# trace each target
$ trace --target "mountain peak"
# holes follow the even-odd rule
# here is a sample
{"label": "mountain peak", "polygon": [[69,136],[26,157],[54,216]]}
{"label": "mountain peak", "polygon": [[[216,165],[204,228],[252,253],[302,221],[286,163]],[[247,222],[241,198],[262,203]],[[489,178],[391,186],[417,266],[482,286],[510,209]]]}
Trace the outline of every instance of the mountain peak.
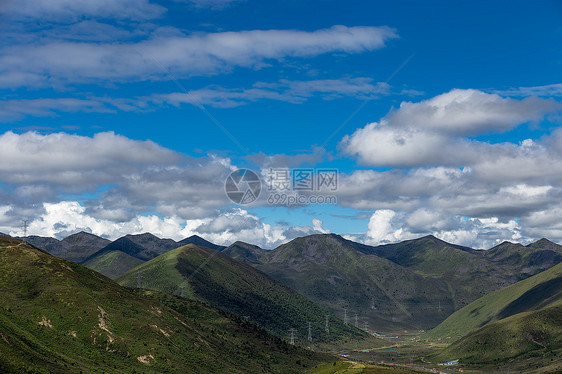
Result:
{"label": "mountain peak", "polygon": [[541,238],[535,242],[528,245],[526,247],[530,248],[539,249],[560,249],[561,247],[560,245],[549,240],[545,238]]}
{"label": "mountain peak", "polygon": [[192,235],[178,242],[178,244],[182,245],[193,244],[200,246],[217,250],[221,251],[226,247],[219,245],[217,245],[197,235]]}

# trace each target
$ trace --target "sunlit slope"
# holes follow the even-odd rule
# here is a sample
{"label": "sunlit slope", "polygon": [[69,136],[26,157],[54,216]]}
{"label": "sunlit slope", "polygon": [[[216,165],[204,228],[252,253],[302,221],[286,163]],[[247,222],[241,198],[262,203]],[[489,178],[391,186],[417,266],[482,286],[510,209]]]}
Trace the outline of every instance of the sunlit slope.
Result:
{"label": "sunlit slope", "polygon": [[213,309],[197,302],[174,298],[170,296],[147,297],[128,290],[100,274],[77,264],[52,256],[16,239],[0,237],[0,373],[21,373],[25,372],[52,373],[82,372],[141,373],[167,372],[196,373],[231,372],[235,373],[262,372],[297,373],[327,359],[323,356],[291,346],[249,324],[233,320]]}
{"label": "sunlit slope", "polygon": [[543,272],[507,287],[495,291],[480,298],[454,313],[438,326],[426,334],[426,338],[439,338],[450,337],[454,339],[473,331],[487,323],[505,318],[518,313],[536,310],[562,303],[562,263]]}
{"label": "sunlit slope", "polygon": [[460,358],[460,365],[495,365],[499,367],[510,365],[514,371],[533,370],[544,367],[550,368],[547,372],[553,369],[562,367],[562,305],[558,305],[530,312],[520,313],[498,321],[492,322],[462,338],[437,354],[427,357],[430,361],[437,362]]}

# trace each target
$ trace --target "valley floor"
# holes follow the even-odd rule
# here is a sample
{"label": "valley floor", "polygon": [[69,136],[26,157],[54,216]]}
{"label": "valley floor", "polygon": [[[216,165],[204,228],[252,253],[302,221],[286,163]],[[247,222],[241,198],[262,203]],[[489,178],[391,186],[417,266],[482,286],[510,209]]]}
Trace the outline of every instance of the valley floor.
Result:
{"label": "valley floor", "polygon": [[[397,334],[388,335],[382,338],[389,343],[385,346],[368,349],[357,348],[348,350],[342,350],[334,353],[348,361],[322,365],[307,372],[315,374],[326,373],[394,373],[430,372],[437,373],[537,373],[562,373],[562,360],[543,360],[539,357],[534,357],[529,359],[503,363],[499,365],[463,365],[462,363],[454,365],[442,365],[438,362],[433,362],[426,357],[439,352],[448,346],[450,342],[432,341],[427,341],[419,338],[423,333],[402,332]],[[450,357],[449,361],[454,361],[456,357]]]}

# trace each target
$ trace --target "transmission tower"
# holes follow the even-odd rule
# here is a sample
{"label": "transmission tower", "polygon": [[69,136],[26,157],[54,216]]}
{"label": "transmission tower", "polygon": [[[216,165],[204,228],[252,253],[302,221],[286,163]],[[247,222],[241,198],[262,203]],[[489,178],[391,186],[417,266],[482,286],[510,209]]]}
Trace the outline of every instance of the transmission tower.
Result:
{"label": "transmission tower", "polygon": [[308,340],[311,341],[312,341],[311,323],[312,322],[308,322]]}
{"label": "transmission tower", "polygon": [[438,309],[438,313],[442,313],[441,304],[440,306],[440,302],[439,300]]}
{"label": "transmission tower", "polygon": [[358,316],[359,315],[355,314],[355,327],[358,328]]}
{"label": "transmission tower", "polygon": [[325,315],[325,330],[328,334],[329,332],[329,315]]}
{"label": "transmission tower", "polygon": [[344,308],[344,325],[348,326],[346,325],[348,325],[348,321],[347,310],[348,309]]}
{"label": "transmission tower", "polygon": [[27,233],[28,223],[30,221],[26,220],[23,220],[23,229],[24,233],[23,238],[24,236],[24,241],[25,241],[27,237]]}
{"label": "transmission tower", "polygon": [[185,286],[181,285],[183,286],[179,286],[180,290],[180,297],[184,298],[184,290]]}
{"label": "transmission tower", "polygon": [[371,309],[376,309],[375,300],[375,299],[373,296],[372,299]]}
{"label": "transmission tower", "polygon": [[137,273],[137,287],[138,289],[142,289],[142,275],[140,270],[138,270]]}
{"label": "transmission tower", "polygon": [[295,335],[294,335],[297,330],[296,330],[293,328],[292,328],[288,330],[290,334],[290,344],[293,345],[295,344]]}
{"label": "transmission tower", "polygon": [[368,331],[368,321],[364,321],[364,330],[367,331]]}

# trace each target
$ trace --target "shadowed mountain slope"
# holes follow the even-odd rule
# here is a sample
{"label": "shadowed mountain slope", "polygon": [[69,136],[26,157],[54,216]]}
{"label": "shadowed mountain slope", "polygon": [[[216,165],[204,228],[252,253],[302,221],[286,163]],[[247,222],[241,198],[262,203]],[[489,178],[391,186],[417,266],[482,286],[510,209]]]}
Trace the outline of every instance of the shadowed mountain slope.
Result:
{"label": "shadowed mountain slope", "polygon": [[[280,337],[285,337],[289,328],[296,328],[301,340],[306,336],[308,321],[312,323],[313,343],[343,343],[356,339],[364,340],[368,335],[352,326],[344,326],[343,321],[333,316],[329,316],[329,333],[325,333],[325,315],[329,313],[302,295],[250,266],[209,248],[188,245],[168,252],[135,268],[116,279],[120,284],[127,286],[136,286],[139,274],[142,278],[142,287],[178,295],[182,294],[188,298],[202,301],[210,305],[243,317]],[[377,344],[376,339],[372,339],[371,344]]]}

